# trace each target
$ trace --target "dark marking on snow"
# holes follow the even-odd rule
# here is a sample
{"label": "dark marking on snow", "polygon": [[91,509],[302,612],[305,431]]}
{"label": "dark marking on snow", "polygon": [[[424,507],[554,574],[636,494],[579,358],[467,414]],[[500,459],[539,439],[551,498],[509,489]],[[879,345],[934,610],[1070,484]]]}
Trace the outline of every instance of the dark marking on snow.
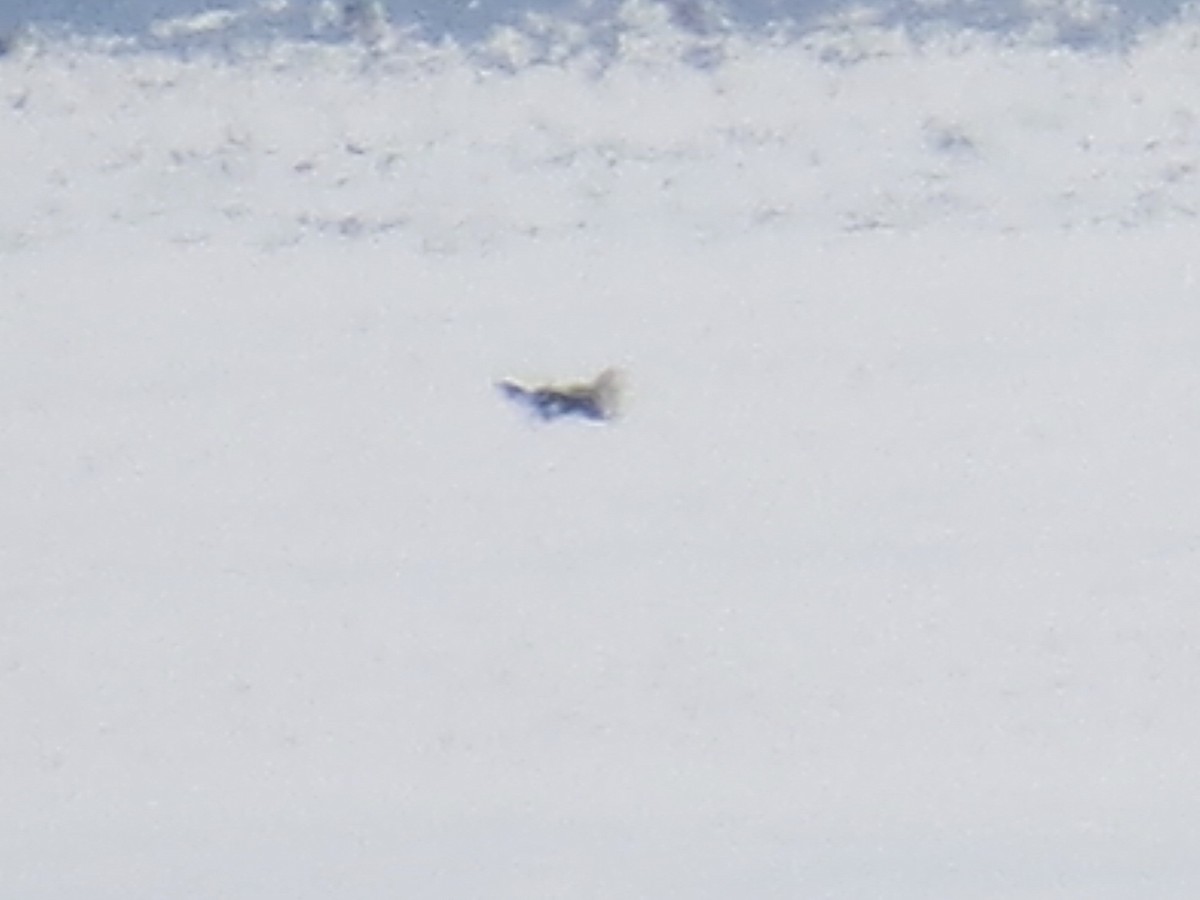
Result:
{"label": "dark marking on snow", "polygon": [[497,383],[497,387],[506,398],[522,406],[544,421],[572,417],[598,422],[610,421],[617,416],[620,397],[620,373],[614,369],[607,369],[591,381],[562,385],[525,385],[510,379],[503,380]]}

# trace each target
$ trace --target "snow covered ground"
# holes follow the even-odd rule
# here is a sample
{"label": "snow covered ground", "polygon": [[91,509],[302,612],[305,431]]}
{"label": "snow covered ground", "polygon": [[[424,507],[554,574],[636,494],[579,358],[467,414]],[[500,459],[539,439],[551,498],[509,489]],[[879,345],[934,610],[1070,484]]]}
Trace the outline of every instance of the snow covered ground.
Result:
{"label": "snow covered ground", "polygon": [[[0,61],[0,722],[0,896],[18,898],[945,898],[959,900],[1193,899],[1200,891],[1200,473],[1200,24],[1177,18],[1109,46],[1072,47],[1050,16],[1014,32],[905,27],[847,15],[798,31],[681,25],[679,9],[628,2],[606,18],[536,17],[477,40],[428,38],[384,17],[362,25],[280,1],[222,15],[155,19],[142,36],[25,29]],[[497,377],[586,377],[616,363],[633,385],[627,414],[613,426],[530,422],[492,390]]]}

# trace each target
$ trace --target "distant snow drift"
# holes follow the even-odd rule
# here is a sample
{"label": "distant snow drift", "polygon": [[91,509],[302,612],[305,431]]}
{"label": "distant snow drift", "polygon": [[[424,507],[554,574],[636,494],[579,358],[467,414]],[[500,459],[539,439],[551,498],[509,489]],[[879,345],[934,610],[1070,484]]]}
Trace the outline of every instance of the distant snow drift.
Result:
{"label": "distant snow drift", "polygon": [[870,0],[849,4],[835,0],[483,0],[450,3],[443,0],[201,0],[120,0],[108,3],[90,3],[79,0],[7,0],[0,9],[0,31],[22,26],[94,35],[105,34],[141,39],[189,33],[195,38],[206,32],[216,39],[258,37],[335,40],[351,36],[370,41],[393,30],[410,31],[431,42],[475,43],[503,27],[536,32],[547,24],[589,31],[595,44],[621,33],[627,21],[646,8],[655,8],[683,33],[706,38],[736,30],[798,33],[840,21],[905,26],[917,31],[978,29],[1004,34],[1033,35],[1078,47],[1110,47],[1135,38],[1140,29],[1170,21],[1188,11],[1186,0],[1110,0],[1102,3],[1067,0],[943,0],[933,3],[922,0]]}
{"label": "distant snow drift", "polygon": [[[681,220],[699,237],[718,240],[757,228],[821,234],[948,227],[984,232],[1193,222],[1200,207],[1196,155],[1200,118],[1191,85],[1200,82],[1200,26],[1182,21],[1143,34],[1127,51],[1085,52],[968,32],[915,38],[902,28],[845,25],[789,39],[731,32],[702,37],[682,30],[653,6],[630,4],[622,28],[602,44],[588,43],[590,32],[545,20],[540,31],[501,30],[479,45],[427,44],[398,31],[383,45],[243,41],[175,54],[100,43],[35,41],[2,59],[0,247],[24,246],[60,236],[151,226],[167,240],[187,244],[217,239],[281,248],[311,239],[396,240],[436,254],[494,249],[509,242],[677,228]],[[79,191],[77,180],[95,172],[97,190]]]}

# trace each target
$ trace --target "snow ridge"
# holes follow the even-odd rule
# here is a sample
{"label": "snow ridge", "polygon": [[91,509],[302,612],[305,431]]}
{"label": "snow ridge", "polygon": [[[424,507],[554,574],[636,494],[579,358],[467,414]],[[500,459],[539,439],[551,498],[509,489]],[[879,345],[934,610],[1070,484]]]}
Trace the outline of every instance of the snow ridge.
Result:
{"label": "snow ridge", "polygon": [[[791,36],[684,28],[665,6],[629,0],[604,38],[569,20],[544,18],[522,29],[501,28],[477,44],[435,43],[371,19],[375,35],[348,43],[230,35],[241,14],[224,12],[157,24],[155,32],[175,49],[114,39],[28,38],[2,60],[0,176],[7,201],[0,215],[0,246],[13,246],[60,234],[163,220],[171,240],[191,242],[219,232],[274,246],[321,238],[367,238],[392,232],[431,248],[447,249],[610,228],[616,223],[685,221],[701,235],[756,228],[828,232],[949,226],[988,231],[1191,222],[1200,207],[1200,111],[1190,86],[1200,73],[1200,24],[1182,20],[1145,32],[1126,50],[1088,51],[969,30],[918,36],[909,28],[849,23]],[[88,171],[97,173],[101,194],[73,192],[72,183]]]}

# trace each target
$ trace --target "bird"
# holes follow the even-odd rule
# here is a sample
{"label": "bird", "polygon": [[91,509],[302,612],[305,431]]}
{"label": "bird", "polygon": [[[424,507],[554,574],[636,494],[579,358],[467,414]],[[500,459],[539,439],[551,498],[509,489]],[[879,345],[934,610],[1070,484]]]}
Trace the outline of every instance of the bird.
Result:
{"label": "bird", "polygon": [[567,417],[576,417],[595,422],[605,422],[613,420],[619,412],[624,378],[620,370],[611,367],[605,369],[590,381],[563,383],[526,384],[513,379],[503,379],[495,385],[505,397],[527,408],[539,418],[545,421]]}

